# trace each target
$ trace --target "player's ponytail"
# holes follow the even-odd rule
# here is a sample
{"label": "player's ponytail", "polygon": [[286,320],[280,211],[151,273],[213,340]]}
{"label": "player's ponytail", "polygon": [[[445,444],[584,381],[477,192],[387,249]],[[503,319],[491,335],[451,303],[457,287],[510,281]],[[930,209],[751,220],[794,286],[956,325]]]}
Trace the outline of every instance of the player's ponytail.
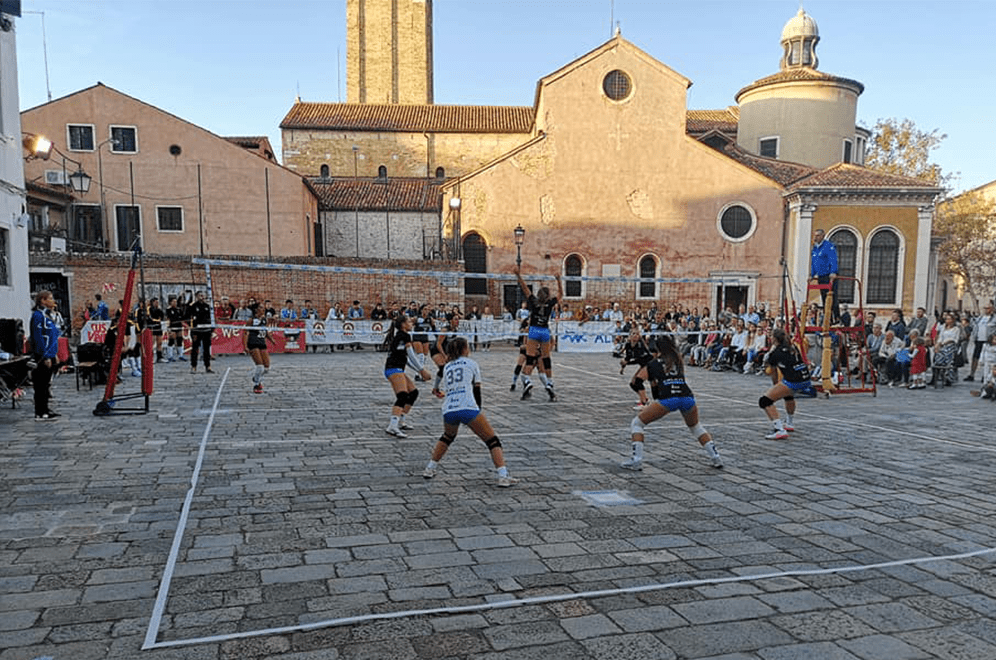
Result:
{"label": "player's ponytail", "polygon": [[680,353],[674,343],[674,341],[670,335],[663,335],[657,338],[657,344],[658,352],[668,371],[675,371],[679,374],[683,375],[683,361]]}
{"label": "player's ponytail", "polygon": [[450,362],[460,358],[468,347],[467,339],[463,337],[453,337],[446,343],[446,349],[447,361]]}

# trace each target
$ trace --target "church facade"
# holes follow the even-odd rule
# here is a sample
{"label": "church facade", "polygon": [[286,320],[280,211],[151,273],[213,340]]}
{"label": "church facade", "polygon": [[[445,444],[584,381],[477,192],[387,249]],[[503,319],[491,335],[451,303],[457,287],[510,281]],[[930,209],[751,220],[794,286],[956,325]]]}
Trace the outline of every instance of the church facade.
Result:
{"label": "church facade", "polygon": [[[736,96],[738,105],[721,110],[688,110],[686,94],[691,82],[619,35],[539,81],[533,106],[436,106],[422,64],[397,57],[399,28],[431,30],[431,2],[349,0],[350,31],[363,30],[367,46],[350,36],[350,48],[363,49],[366,63],[385,56],[397,70],[382,75],[377,92],[368,77],[350,81],[350,100],[377,98],[381,103],[295,103],[281,123],[285,165],[334,192],[365,183],[402,178],[438,189],[438,242],[442,249],[423,251],[423,257],[458,256],[470,272],[512,272],[520,252],[512,239],[517,226],[527,233],[521,252],[523,273],[559,274],[592,278],[569,287],[568,298],[600,305],[612,299],[628,304],[706,306],[779,301],[786,289],[799,304],[805,300],[811,233],[824,228],[841,253],[841,274],[853,278],[840,291],[845,301],[878,309],[931,307],[930,235],[937,189],[923,182],[874,172],[861,166],[867,132],[854,124],[861,83],[818,71],[815,50],[819,37],[815,21],[801,10],[783,29],[781,71],[744,87]],[[362,199],[329,193],[322,198],[350,199],[354,208],[323,208],[326,254],[351,256],[360,244],[359,214],[426,212],[424,202],[409,210],[376,194]],[[409,3],[428,10],[427,20],[359,22],[374,6],[393,7],[400,20]],[[677,293],[639,278],[723,278],[724,284]],[[514,287],[473,286],[464,293],[495,308],[513,303]],[[625,286],[607,289],[598,278],[631,278]],[[405,81],[425,81],[428,86],[403,89]],[[385,240],[368,242],[374,250],[392,238],[390,225]],[[418,103],[382,102],[387,98],[418,99]],[[431,44],[431,35],[405,41]]]}

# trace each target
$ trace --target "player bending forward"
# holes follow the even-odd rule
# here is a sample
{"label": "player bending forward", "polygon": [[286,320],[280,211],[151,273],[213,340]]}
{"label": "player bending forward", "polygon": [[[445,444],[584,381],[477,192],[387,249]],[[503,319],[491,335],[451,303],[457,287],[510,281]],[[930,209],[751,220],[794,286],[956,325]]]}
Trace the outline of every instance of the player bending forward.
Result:
{"label": "player bending forward", "polygon": [[676,410],[680,412],[693,437],[697,439],[707,454],[713,467],[722,468],[723,463],[711,436],[699,422],[698,409],[692,392],[685,381],[682,358],[670,336],[658,337],[656,344],[658,355],[636,374],[650,381],[654,401],[645,407],[631,422],[632,442],[632,457],[620,465],[624,468],[637,471],[642,470],[645,426]]}
{"label": "player bending forward", "polygon": [[469,358],[469,345],[465,337],[450,338],[446,348],[448,361],[444,369],[442,384],[445,395],[442,407],[444,426],[443,434],[436,443],[423,475],[427,479],[434,478],[439,463],[456,437],[461,423],[467,425],[487,446],[497,472],[497,486],[510,487],[519,481],[509,475],[504,460],[501,443],[480,408],[482,398],[480,369],[477,363]]}
{"label": "player bending forward", "polygon": [[[773,330],[772,335],[775,345],[767,354],[765,361],[781,372],[781,381],[774,384],[759,400],[759,406],[766,414],[773,426],[772,432],[766,435],[766,439],[787,439],[789,431],[794,431],[793,416],[796,410],[795,395],[798,392],[812,397],[813,391],[809,369],[794,343],[789,338],[784,329]],[[780,418],[775,403],[783,398],[786,414],[784,421]]]}

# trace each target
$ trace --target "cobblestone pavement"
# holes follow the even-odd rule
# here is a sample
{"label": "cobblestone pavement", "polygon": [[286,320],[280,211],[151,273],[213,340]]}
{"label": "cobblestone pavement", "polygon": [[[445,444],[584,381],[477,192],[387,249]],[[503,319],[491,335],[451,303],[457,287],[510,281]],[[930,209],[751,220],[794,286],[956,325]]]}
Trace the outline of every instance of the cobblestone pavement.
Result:
{"label": "cobblestone pavement", "polygon": [[[92,417],[100,390],[76,392],[71,376],[58,378],[53,389],[63,419],[34,423],[30,407],[0,409],[0,660],[176,659],[633,659],[982,660],[996,658],[996,553],[952,557],[996,547],[996,405],[969,396],[969,386],[800,400],[795,432],[787,442],[762,439],[767,426],[757,404],[768,378],[689,370],[704,424],[714,434],[727,466],[715,471],[675,414],[648,427],[646,469],[622,471],[635,397],[609,356],[555,355],[557,403],[539,392],[527,403],[508,390],[514,352],[505,347],[475,355],[485,376],[485,411],[505,445],[510,472],[523,481],[511,489],[497,489],[485,447],[465,429],[431,482],[420,475],[440,428],[439,405],[423,383],[409,438],[400,440],[383,433],[393,396],[382,374],[383,354],[370,352],[275,356],[264,395],[251,394],[247,357],[226,357],[215,361],[216,375],[191,374],[185,363],[160,365],[151,415]],[[149,635],[156,599],[169,593]],[[127,378],[119,393],[137,390],[137,379]],[[180,513],[195,475],[187,519]],[[169,556],[179,529],[175,563]]]}

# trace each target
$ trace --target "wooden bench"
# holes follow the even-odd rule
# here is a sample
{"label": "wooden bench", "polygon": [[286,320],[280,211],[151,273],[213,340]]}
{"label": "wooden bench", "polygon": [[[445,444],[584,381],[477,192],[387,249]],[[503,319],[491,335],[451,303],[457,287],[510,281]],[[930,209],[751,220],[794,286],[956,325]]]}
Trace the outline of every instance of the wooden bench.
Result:
{"label": "wooden bench", "polygon": [[99,363],[91,361],[89,362],[81,362],[77,364],[75,368],[76,381],[76,385],[78,392],[80,389],[80,381],[82,377],[87,382],[91,391],[93,388],[93,382],[99,368]]}

